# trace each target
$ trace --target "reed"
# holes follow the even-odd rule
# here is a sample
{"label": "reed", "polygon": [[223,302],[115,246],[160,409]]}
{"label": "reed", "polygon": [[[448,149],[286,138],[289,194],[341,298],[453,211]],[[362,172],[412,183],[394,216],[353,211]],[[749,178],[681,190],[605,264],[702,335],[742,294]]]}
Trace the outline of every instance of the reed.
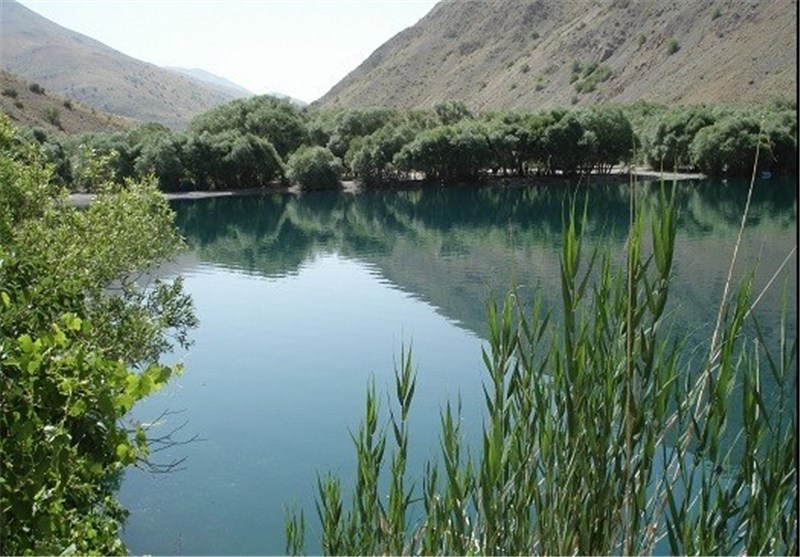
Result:
{"label": "reed", "polygon": [[[358,459],[357,479],[349,506],[345,505],[339,480],[331,475],[319,477],[317,511],[321,524],[321,549],[327,554],[652,554],[798,554],[796,355],[797,343],[782,333],[776,353],[770,352],[752,309],[751,281],[746,277],[731,296],[728,287],[705,356],[685,357],[690,348],[670,334],[667,304],[671,282],[677,217],[672,194],[663,186],[658,204],[647,212],[636,205],[636,186],[631,183],[631,219],[625,265],[616,267],[608,253],[585,253],[581,231],[586,222],[572,205],[564,231],[561,261],[561,318],[556,323],[538,301],[527,311],[512,291],[501,303],[489,302],[489,339],[482,355],[488,376],[484,384],[485,414],[480,447],[469,451],[460,430],[460,405],[447,404],[441,412],[441,458],[425,466],[419,491],[407,485],[408,417],[415,387],[411,350],[402,352],[387,427],[380,428],[378,401],[373,383],[368,387],[364,419],[354,442]],[[302,553],[305,519],[293,512],[287,516],[287,553]],[[728,406],[736,396],[741,398],[745,422],[740,432],[728,432]],[[761,383],[765,367],[778,389],[770,402]],[[388,474],[388,495],[379,496],[380,474]],[[747,339],[745,323],[753,321],[756,336]]]}

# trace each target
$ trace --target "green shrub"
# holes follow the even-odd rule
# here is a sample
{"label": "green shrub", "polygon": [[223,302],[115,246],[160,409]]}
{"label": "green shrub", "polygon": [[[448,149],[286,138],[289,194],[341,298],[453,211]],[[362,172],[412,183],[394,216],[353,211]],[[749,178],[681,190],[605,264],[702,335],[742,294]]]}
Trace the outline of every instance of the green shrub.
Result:
{"label": "green shrub", "polygon": [[37,94],[44,94],[45,92],[44,88],[40,85],[39,84],[34,82],[29,85],[29,90],[34,93]]}
{"label": "green shrub", "polygon": [[[129,277],[152,268],[181,247],[167,203],[150,183],[129,183],[125,189],[114,183],[97,184],[101,193],[87,210],[71,208],[37,145],[24,141],[0,114],[0,330],[0,460],[2,466],[0,555],[68,554],[125,554],[125,546],[119,538],[126,513],[115,497],[120,472],[130,464],[149,465],[148,428],[131,420],[129,413],[135,403],[161,387],[179,368],[158,363],[160,355],[171,348],[170,338],[187,347],[186,330],[195,324],[190,301],[182,292],[181,283],[157,281],[142,293]],[[113,294],[107,287],[115,282]]]}
{"label": "green shrub", "polygon": [[59,109],[57,107],[49,106],[44,109],[42,114],[45,121],[50,124],[58,128],[61,128],[60,113]]}
{"label": "green shrub", "polygon": [[2,91],[2,95],[11,98],[15,99],[18,97],[18,93],[16,89],[12,87],[4,87]]}
{"label": "green shrub", "polygon": [[308,189],[340,187],[343,170],[342,162],[329,149],[318,146],[302,148],[291,155],[287,163],[287,176],[290,181]]}
{"label": "green shrub", "polygon": [[676,53],[680,50],[680,46],[678,41],[674,38],[670,38],[667,44],[667,51],[669,55],[675,54]]}
{"label": "green shrub", "polygon": [[[609,65],[604,63],[600,64],[593,62],[584,67],[582,71],[582,78],[577,80],[574,86],[577,93],[586,93],[593,92],[599,84],[607,80],[612,76],[613,72]],[[573,73],[573,76],[578,75]]]}

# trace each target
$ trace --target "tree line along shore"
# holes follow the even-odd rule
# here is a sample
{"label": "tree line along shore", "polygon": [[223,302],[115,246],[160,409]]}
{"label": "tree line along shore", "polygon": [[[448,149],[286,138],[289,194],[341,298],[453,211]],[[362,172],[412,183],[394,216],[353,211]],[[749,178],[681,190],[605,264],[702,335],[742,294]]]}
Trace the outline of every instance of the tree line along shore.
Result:
{"label": "tree line along shore", "polygon": [[296,106],[288,100],[270,96],[259,96],[231,102],[195,117],[186,131],[176,132],[151,122],[123,132],[65,135],[31,128],[24,133],[42,146],[59,182],[73,192],[90,192],[96,170],[101,167],[121,181],[154,175],[162,192],[237,190],[292,184],[308,188],[340,187],[344,180],[371,187],[416,179],[446,183],[470,181],[490,176],[570,176],[607,174],[624,166],[645,167],[657,172],[701,173],[710,176],[750,175],[757,148],[760,171],[789,175],[797,173],[797,122],[795,101],[776,100],[764,106],[667,106],[644,102],[630,104],[528,111],[502,111],[474,113],[459,101],[440,102],[431,109],[405,110],[382,108],[326,110]]}

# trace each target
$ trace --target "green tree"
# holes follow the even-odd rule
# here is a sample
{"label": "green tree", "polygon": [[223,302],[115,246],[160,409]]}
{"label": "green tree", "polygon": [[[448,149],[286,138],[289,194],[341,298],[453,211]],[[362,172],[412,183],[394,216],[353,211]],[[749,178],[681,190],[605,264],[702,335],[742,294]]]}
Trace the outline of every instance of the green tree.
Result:
{"label": "green tree", "polygon": [[423,172],[427,179],[450,181],[476,179],[481,171],[491,166],[493,154],[489,142],[487,125],[470,119],[465,119],[454,125],[440,126],[423,132],[399,151],[394,158],[394,164],[405,171],[416,171]]}
{"label": "green tree", "polygon": [[702,129],[713,124],[716,119],[714,112],[708,107],[702,106],[677,107],[662,114],[657,123],[643,140],[647,163],[654,169],[680,170],[686,168],[690,168],[691,162],[689,147],[697,133]]}
{"label": "green tree", "polygon": [[366,137],[351,156],[350,165],[355,176],[364,184],[373,185],[394,178],[398,178],[398,170],[393,163],[394,156],[408,143],[413,140],[415,133],[414,129],[406,124],[396,126],[388,125]]}
{"label": "green tree", "polygon": [[354,143],[360,139],[370,135],[397,119],[397,113],[393,109],[383,108],[365,108],[363,109],[344,109],[333,112],[328,124],[327,140],[322,145],[326,147],[336,156],[345,161],[348,150],[355,152]]}
{"label": "green tree", "polygon": [[269,141],[283,160],[308,140],[305,124],[305,120],[301,110],[287,99],[265,95],[244,99],[239,99],[206,112],[195,118],[190,125],[190,130],[197,135],[205,132],[217,134],[229,131],[238,131],[241,135],[252,134]]}
{"label": "green tree", "polygon": [[115,482],[125,465],[148,462],[147,430],[144,426],[129,421],[128,413],[136,401],[160,388],[180,367],[160,364],[157,358],[176,341],[186,346],[188,330],[196,324],[190,300],[182,291],[181,282],[156,281],[143,290],[130,277],[172,255],[181,244],[172,224],[173,215],[153,183],[128,183],[125,187],[104,180],[111,173],[96,171],[98,198],[86,211],[70,207],[63,190],[52,181],[52,172],[39,147],[23,140],[4,117],[0,117],[0,394],[0,439],[2,535],[0,545],[1,554],[120,554],[126,551],[119,537],[125,513],[115,498]]}
{"label": "green tree", "polygon": [[434,111],[442,125],[449,125],[457,123],[465,119],[469,119],[473,117],[472,113],[463,101],[454,100],[438,102],[434,107]]}
{"label": "green tree", "polygon": [[552,111],[554,121],[545,129],[543,141],[543,149],[547,154],[547,171],[551,173],[556,171],[560,171],[565,174],[572,174],[580,170],[593,155],[591,151],[596,147],[597,137],[593,134],[586,136],[586,129],[579,118],[572,112]]}
{"label": "green tree", "polygon": [[729,175],[748,176],[752,171],[752,161],[756,160],[756,150],[759,143],[759,160],[772,160],[771,148],[768,137],[762,131],[760,121],[750,115],[734,114],[698,131],[690,146],[690,154],[692,163],[703,172],[710,175],[731,174]]}
{"label": "green tree", "polygon": [[340,185],[343,168],[341,161],[327,148],[315,146],[302,148],[291,155],[287,163],[287,176],[290,181],[308,189],[336,187]]}
{"label": "green tree", "polygon": [[633,158],[634,134],[630,121],[620,106],[596,106],[580,111],[579,117],[587,132],[594,134],[595,139],[591,153],[590,165],[593,169],[603,173],[608,173],[613,167],[621,162],[628,162]]}
{"label": "green tree", "polygon": [[137,175],[142,178],[150,174],[156,175],[160,189],[167,192],[185,189],[188,184],[186,166],[184,160],[184,147],[187,140],[186,136],[179,134],[171,134],[167,135],[159,135],[146,139],[142,145],[140,153],[136,159],[135,168]]}

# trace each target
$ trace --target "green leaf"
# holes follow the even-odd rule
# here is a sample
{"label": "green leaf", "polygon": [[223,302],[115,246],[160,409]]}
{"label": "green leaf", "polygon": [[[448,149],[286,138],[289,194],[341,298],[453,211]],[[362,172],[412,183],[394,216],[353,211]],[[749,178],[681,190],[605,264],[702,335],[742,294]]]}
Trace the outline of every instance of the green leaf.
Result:
{"label": "green leaf", "polygon": [[124,461],[126,460],[129,454],[130,448],[126,443],[119,443],[116,448],[116,454],[119,460]]}

